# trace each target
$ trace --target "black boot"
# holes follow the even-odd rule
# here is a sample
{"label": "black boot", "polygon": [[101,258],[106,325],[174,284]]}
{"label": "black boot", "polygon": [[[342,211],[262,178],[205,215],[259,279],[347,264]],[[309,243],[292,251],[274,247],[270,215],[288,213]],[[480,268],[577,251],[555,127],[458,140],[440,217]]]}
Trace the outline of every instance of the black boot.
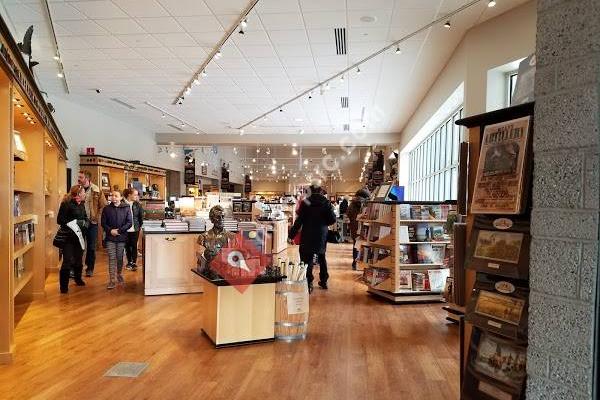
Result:
{"label": "black boot", "polygon": [[325,290],[329,289],[328,288],[327,283],[325,282],[319,281],[318,283],[319,287],[320,287]]}
{"label": "black boot", "polygon": [[59,273],[60,292],[63,293],[68,293],[68,287],[70,275],[70,270],[66,269],[61,269]]}

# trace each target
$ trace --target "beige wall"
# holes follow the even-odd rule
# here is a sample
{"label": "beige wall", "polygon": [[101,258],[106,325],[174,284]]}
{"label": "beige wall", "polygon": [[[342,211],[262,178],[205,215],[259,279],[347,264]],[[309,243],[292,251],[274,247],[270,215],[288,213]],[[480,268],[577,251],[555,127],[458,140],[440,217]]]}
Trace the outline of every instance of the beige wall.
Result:
{"label": "beige wall", "polygon": [[451,94],[464,82],[464,105],[465,115],[475,115],[486,111],[486,99],[487,71],[495,67],[529,55],[535,51],[536,25],[536,1],[530,1],[499,16],[483,23],[469,30],[440,74],[404,128],[401,137],[401,150],[412,139],[426,122],[442,105]]}

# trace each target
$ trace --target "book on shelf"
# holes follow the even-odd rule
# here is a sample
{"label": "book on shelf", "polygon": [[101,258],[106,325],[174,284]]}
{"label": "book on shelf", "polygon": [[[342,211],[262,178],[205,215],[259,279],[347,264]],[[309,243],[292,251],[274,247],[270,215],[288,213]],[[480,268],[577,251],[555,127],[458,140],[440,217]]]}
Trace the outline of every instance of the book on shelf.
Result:
{"label": "book on shelf", "polygon": [[252,202],[248,201],[244,201],[243,203],[242,201],[242,212],[251,212],[252,210]]}
{"label": "book on shelf", "polygon": [[412,272],[408,270],[399,270],[397,276],[397,288],[401,290],[411,290],[412,288]]}
{"label": "book on shelf", "polygon": [[13,212],[13,216],[21,216],[22,211],[21,208],[20,199],[20,195],[18,194],[14,194]]}
{"label": "book on shelf", "polygon": [[15,279],[16,278],[20,278],[25,274],[24,257],[20,256],[14,260],[13,271]]}
{"label": "book on shelf", "polygon": [[434,291],[443,291],[445,286],[446,279],[449,275],[449,269],[437,269],[435,270],[428,270],[427,272],[430,284],[431,290]]}
{"label": "book on shelf", "polygon": [[373,262],[374,263],[381,262],[387,259],[391,256],[391,250],[388,249],[376,248],[374,249]]}
{"label": "book on shelf", "polygon": [[411,205],[407,204],[399,204],[398,207],[399,218],[402,220],[407,220],[411,219]]}
{"label": "book on shelf", "polygon": [[31,243],[35,240],[35,226],[32,221],[27,223],[24,223],[15,225],[14,230],[14,251],[18,250],[27,245]]}
{"label": "book on shelf", "polygon": [[400,264],[410,264],[414,263],[413,258],[413,252],[410,245],[399,245],[398,258]]}
{"label": "book on shelf", "polygon": [[415,291],[430,291],[431,289],[429,278],[427,273],[425,272],[412,272],[412,290]]}
{"label": "book on shelf", "polygon": [[237,201],[233,202],[233,211],[234,213],[238,213],[242,212],[242,202],[240,201]]}
{"label": "book on shelf", "polygon": [[445,254],[445,244],[417,244],[417,263],[422,264],[439,264],[443,263],[444,258]]}
{"label": "book on shelf", "polygon": [[400,225],[398,228],[399,241],[402,243],[410,242],[409,227],[409,226],[404,225]]}

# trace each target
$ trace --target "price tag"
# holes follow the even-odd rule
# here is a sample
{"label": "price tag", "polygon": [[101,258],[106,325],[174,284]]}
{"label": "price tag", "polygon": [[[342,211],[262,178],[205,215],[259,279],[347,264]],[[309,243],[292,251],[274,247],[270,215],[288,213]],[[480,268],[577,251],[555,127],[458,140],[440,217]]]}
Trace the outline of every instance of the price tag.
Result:
{"label": "price tag", "polygon": [[488,320],[487,323],[489,325],[496,328],[500,329],[502,328],[502,324],[499,323],[491,320]]}
{"label": "price tag", "polygon": [[495,269],[499,269],[500,267],[500,265],[495,263],[488,263],[488,268]]}

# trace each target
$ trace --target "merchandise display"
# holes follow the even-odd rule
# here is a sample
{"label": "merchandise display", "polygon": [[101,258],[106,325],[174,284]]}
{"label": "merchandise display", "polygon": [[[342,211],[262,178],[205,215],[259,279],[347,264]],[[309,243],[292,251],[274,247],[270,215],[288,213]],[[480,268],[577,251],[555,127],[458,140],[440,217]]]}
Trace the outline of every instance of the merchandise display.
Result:
{"label": "merchandise display", "polygon": [[465,294],[469,297],[465,312],[465,319],[468,323],[465,332],[465,341],[460,345],[468,351],[462,382],[462,399],[505,399],[516,400],[525,398],[528,333],[530,223],[531,217],[531,168],[526,157],[531,151],[533,104],[528,103],[506,109],[467,118],[456,122],[469,128],[469,141],[471,146],[479,146],[480,154],[476,169],[471,169],[468,174],[475,178],[472,206],[467,217],[470,230],[465,265],[467,269]]}
{"label": "merchandise display", "polygon": [[16,306],[26,304],[34,300],[45,298],[45,282],[47,273],[55,271],[59,263],[58,250],[52,246],[53,236],[56,232],[56,212],[66,188],[66,144],[53,118],[50,110],[17,44],[10,35],[4,20],[0,20],[1,43],[0,62],[0,89],[3,94],[1,119],[4,131],[0,136],[0,170],[5,171],[0,178],[3,196],[0,214],[0,254],[5,255],[5,260],[0,263],[0,291],[4,300],[0,301],[0,364],[12,361],[16,348],[14,332],[21,318],[15,317]]}
{"label": "merchandise display", "polygon": [[370,202],[358,219],[360,236],[357,242],[358,252],[358,265],[363,271],[363,281],[368,285],[370,293],[381,296],[395,302],[434,301],[442,301],[444,288],[451,269],[448,245],[451,243],[451,237],[444,229],[448,216],[456,212],[455,204],[443,204]]}

